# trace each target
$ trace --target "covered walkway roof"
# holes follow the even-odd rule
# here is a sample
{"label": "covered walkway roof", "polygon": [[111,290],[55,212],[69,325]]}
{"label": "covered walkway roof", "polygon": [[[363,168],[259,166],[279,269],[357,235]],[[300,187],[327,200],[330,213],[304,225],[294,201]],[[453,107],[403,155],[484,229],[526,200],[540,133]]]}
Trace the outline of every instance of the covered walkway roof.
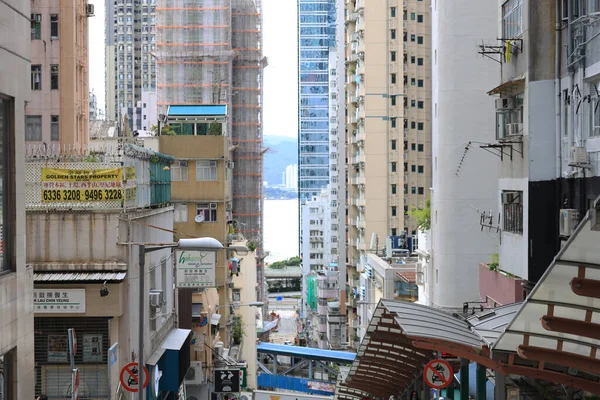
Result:
{"label": "covered walkway roof", "polygon": [[571,385],[600,395],[600,203],[597,199],[594,206],[585,216],[572,236],[558,254],[492,348],[494,358],[500,359],[506,363],[505,372],[529,376],[543,380]]}
{"label": "covered walkway roof", "polygon": [[315,348],[267,343],[261,343],[257,345],[257,353],[271,354],[301,358],[346,364],[350,364],[354,361],[356,354],[350,352],[325,350]]}

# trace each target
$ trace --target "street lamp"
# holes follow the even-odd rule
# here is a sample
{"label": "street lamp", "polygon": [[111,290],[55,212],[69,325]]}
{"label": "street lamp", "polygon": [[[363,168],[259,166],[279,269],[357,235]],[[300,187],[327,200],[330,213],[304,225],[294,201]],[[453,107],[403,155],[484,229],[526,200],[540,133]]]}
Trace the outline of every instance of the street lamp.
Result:
{"label": "street lamp", "polygon": [[144,331],[143,327],[144,323],[145,284],[144,280],[145,260],[145,255],[148,253],[165,249],[176,249],[196,251],[216,252],[224,248],[221,242],[214,238],[206,237],[201,238],[181,239],[176,243],[160,243],[156,244],[148,243],[137,243],[139,247],[139,315],[138,371],[138,400],[144,400],[144,389],[143,385],[145,380],[143,353]]}

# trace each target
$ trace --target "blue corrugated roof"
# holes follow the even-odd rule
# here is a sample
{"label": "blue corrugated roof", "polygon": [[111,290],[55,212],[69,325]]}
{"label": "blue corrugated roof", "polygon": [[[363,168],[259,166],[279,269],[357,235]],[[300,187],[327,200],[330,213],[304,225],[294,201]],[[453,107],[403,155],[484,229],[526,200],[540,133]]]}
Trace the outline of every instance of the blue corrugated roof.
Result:
{"label": "blue corrugated roof", "polygon": [[227,110],[225,105],[170,105],[168,111],[168,116],[225,116]]}
{"label": "blue corrugated roof", "polygon": [[276,354],[286,356],[290,356],[302,358],[338,362],[343,362],[352,363],[356,357],[355,353],[341,351],[325,350],[314,348],[303,347],[299,346],[283,345],[268,343],[260,343],[257,347],[257,351],[260,353]]}

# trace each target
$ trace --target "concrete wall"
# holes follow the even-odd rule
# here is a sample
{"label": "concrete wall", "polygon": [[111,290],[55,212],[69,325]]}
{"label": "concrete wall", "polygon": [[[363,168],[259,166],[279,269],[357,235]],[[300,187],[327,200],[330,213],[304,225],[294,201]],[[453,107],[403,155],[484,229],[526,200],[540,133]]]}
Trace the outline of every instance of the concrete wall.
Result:
{"label": "concrete wall", "polygon": [[15,399],[33,399],[35,378],[34,361],[33,291],[32,269],[26,267],[24,188],[24,103],[30,99],[30,0],[16,0],[10,2],[12,9],[0,2],[0,94],[14,98],[14,139],[11,150],[5,142],[2,149],[6,154],[13,153],[15,162],[15,194],[4,192],[4,196],[14,195],[15,213],[15,272],[0,275],[0,355],[16,349],[16,367],[14,377],[18,379],[15,383],[16,391],[13,395]]}
{"label": "concrete wall", "polygon": [[498,239],[480,230],[479,215],[472,207],[497,213],[498,202],[497,183],[499,158],[478,148],[478,144],[471,144],[466,152],[465,148],[472,141],[487,143],[495,140],[494,118],[495,114],[493,99],[485,93],[498,85],[499,67],[497,63],[477,56],[478,45],[482,42],[491,43],[496,41],[498,8],[496,4],[488,2],[476,2],[462,0],[452,2],[438,1],[432,6],[433,92],[433,122],[432,145],[433,171],[432,213],[433,283],[433,304],[440,306],[460,306],[465,301],[479,300],[479,264],[497,252]]}
{"label": "concrete wall", "polygon": [[482,301],[487,301],[489,306],[504,305],[522,301],[523,299],[523,293],[522,280],[509,277],[505,274],[499,271],[491,271],[486,263],[480,266],[480,291]]}
{"label": "concrete wall", "polygon": [[[254,252],[250,252],[244,256],[237,256],[240,260],[240,271],[239,276],[234,276],[233,281],[235,288],[240,288],[240,303],[245,305],[240,307],[236,310],[236,314],[241,314],[244,328],[245,335],[242,340],[242,354],[241,358],[247,363],[247,388],[257,389],[257,385],[256,381],[257,377],[257,353],[255,340],[257,336],[256,318],[257,308],[248,306],[247,305],[257,301],[256,284],[256,256]],[[233,245],[245,245],[246,243],[233,243]]]}

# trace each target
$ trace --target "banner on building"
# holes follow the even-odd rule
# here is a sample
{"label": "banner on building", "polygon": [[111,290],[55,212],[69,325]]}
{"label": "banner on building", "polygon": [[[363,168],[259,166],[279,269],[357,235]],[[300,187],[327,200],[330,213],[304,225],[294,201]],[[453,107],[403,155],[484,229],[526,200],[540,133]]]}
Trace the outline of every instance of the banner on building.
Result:
{"label": "banner on building", "polygon": [[323,392],[329,392],[334,393],[335,391],[335,384],[326,383],[324,382],[312,381],[308,381],[307,383],[307,387],[309,390],[313,390]]}
{"label": "banner on building", "polygon": [[33,293],[34,301],[34,313],[85,313],[85,289],[34,289]]}
{"label": "banner on building", "polygon": [[216,264],[216,252],[186,251],[176,251],[176,286],[179,288],[205,288],[216,287],[216,276],[215,272]]}
{"label": "banner on building", "polygon": [[[135,193],[131,190],[126,194],[123,189],[123,168],[82,169],[50,168],[41,168],[41,174],[42,188],[41,199],[43,203],[66,202],[92,202],[121,201],[126,197],[135,197]],[[136,179],[135,167],[127,167],[126,178],[131,179]]]}

